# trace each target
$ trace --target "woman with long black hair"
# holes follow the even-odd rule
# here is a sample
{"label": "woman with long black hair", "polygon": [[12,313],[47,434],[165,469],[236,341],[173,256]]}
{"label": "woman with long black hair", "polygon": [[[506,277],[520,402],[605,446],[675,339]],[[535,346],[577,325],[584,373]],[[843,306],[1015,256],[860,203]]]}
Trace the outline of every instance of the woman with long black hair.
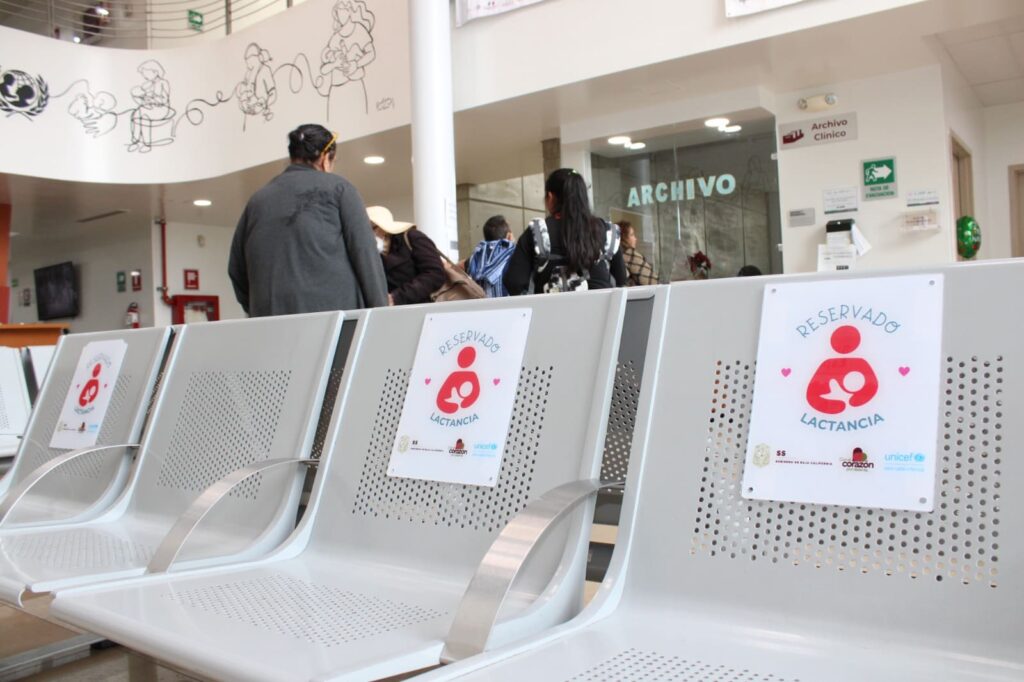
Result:
{"label": "woman with long black hair", "polygon": [[520,238],[503,280],[506,288],[512,296],[530,292],[531,282],[535,293],[609,288],[626,285],[628,275],[618,244],[618,231],[609,223],[594,216],[591,212],[586,184],[582,176],[574,170],[562,168],[555,171],[548,177],[545,186],[546,219],[534,221]]}

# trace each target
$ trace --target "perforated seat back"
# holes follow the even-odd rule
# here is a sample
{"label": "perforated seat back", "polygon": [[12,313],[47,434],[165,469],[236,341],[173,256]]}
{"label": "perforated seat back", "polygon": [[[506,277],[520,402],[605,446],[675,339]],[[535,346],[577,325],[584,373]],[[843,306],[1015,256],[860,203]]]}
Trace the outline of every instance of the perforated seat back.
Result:
{"label": "perforated seat back", "polygon": [[[89,343],[122,339],[126,344],[126,352],[104,421],[97,438],[96,446],[139,442],[146,413],[171,334],[168,328],[151,328],[65,335],[59,341],[44,382],[38,393],[34,410],[12,470],[3,482],[5,487],[19,483],[35,469],[69,450],[53,448],[49,445],[83,351]],[[29,496],[29,500],[58,502],[64,510],[83,509],[106,494],[116,494],[117,483],[128,470],[128,458],[108,452],[89,455],[65,465],[40,482]]]}
{"label": "perforated seat back", "polygon": [[[309,457],[325,389],[337,347],[343,314],[332,312],[191,325],[184,326],[176,342],[176,352],[166,370],[144,441],[145,456],[139,469],[131,503],[131,513],[169,526],[205,489],[233,471],[264,459]],[[280,475],[257,475],[233,490],[218,506],[215,513],[220,528],[232,528],[240,543],[277,521],[294,524],[294,517],[282,519],[283,510],[293,509],[304,473],[297,468]]]}
{"label": "perforated seat back", "polygon": [[1024,312],[998,303],[998,296],[1024,290],[1024,262],[933,268],[946,276],[936,507],[929,513],[750,500],[742,499],[740,487],[745,457],[764,287],[792,280],[788,277],[729,280],[678,285],[673,287],[648,454],[638,494],[637,528],[627,576],[626,598],[658,603],[691,614],[703,609],[719,618],[730,618],[746,632],[778,632],[813,638],[854,631],[900,646],[920,643],[1021,661],[1024,588],[1024,460],[1019,455],[1024,439],[1020,417],[1024,409]]}
{"label": "perforated seat back", "polygon": [[[455,303],[374,312],[359,363],[351,376],[350,397],[340,422],[339,434],[314,528],[311,549],[349,559],[361,559],[433,574],[454,582],[467,581],[494,537],[526,503],[561,483],[598,476],[625,297],[623,290]],[[494,488],[391,477],[387,471],[424,317],[432,313],[529,307],[532,318],[499,476]]]}

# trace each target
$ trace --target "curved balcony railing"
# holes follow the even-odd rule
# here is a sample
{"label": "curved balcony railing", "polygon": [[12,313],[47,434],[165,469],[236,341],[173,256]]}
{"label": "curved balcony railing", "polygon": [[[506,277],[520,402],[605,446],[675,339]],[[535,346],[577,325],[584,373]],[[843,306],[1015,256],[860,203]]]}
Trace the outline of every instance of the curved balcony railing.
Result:
{"label": "curved balcony railing", "polygon": [[205,34],[225,35],[237,28],[291,6],[292,0],[0,0],[0,25],[11,27],[78,43],[144,48],[167,41],[184,41]]}

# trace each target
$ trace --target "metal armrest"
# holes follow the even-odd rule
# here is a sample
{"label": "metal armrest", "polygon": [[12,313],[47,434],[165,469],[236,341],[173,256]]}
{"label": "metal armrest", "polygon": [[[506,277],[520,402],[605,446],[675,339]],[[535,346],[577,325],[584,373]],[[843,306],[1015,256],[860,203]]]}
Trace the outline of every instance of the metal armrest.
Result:
{"label": "metal armrest", "polygon": [[502,606],[521,567],[539,543],[555,525],[589,497],[604,488],[623,488],[625,483],[593,480],[585,480],[564,484],[549,491],[528,505],[508,523],[492,544],[479,566],[460,603],[441,655],[441,662],[447,664],[484,651]]}
{"label": "metal armrest", "polygon": [[58,468],[71,461],[93,453],[116,449],[132,449],[140,447],[136,442],[127,444],[122,444],[98,446],[71,451],[53,458],[33,471],[19,484],[8,492],[0,506],[0,526],[4,523],[13,509],[20,500],[45,477]]}
{"label": "metal armrest", "polygon": [[204,490],[178,519],[159,545],[147,567],[146,573],[162,573],[168,570],[195,529],[210,511],[227,495],[236,487],[253,476],[271,469],[296,464],[315,466],[320,462],[316,459],[302,459],[278,458],[258,462],[234,471],[224,477]]}

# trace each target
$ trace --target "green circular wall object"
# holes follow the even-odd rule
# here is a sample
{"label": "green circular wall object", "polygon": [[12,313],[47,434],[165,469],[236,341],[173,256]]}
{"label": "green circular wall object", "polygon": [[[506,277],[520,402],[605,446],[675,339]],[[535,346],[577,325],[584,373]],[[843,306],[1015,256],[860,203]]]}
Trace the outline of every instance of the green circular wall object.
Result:
{"label": "green circular wall object", "polygon": [[981,228],[975,219],[971,216],[963,216],[957,221],[956,226],[957,249],[960,256],[966,259],[971,259],[978,254],[981,244]]}

